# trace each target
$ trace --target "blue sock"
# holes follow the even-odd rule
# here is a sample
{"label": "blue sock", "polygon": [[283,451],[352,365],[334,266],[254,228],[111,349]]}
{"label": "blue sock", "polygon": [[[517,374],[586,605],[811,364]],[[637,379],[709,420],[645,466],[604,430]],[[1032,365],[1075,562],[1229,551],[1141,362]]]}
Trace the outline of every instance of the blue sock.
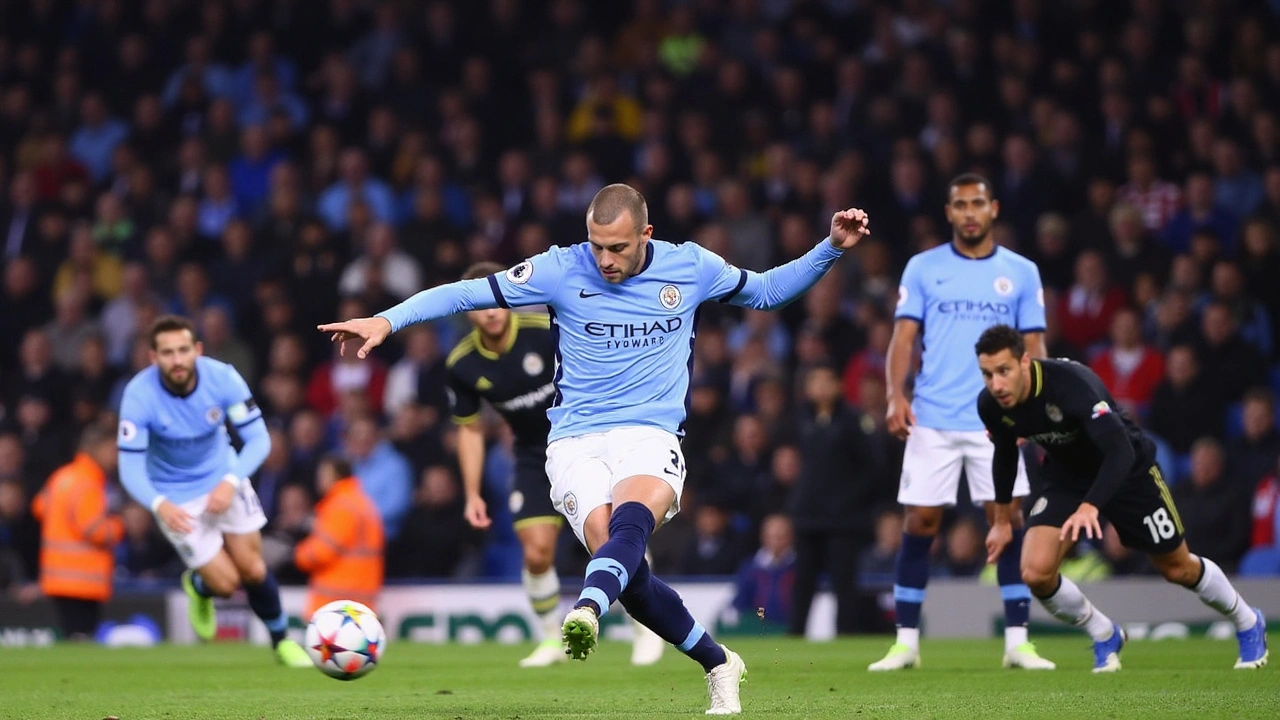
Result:
{"label": "blue sock", "polygon": [[642,557],[640,565],[632,576],[630,583],[618,599],[634,619],[699,663],[708,672],[727,661],[724,650],[689,612],[680,596],[671,587],[651,574],[648,564]]}
{"label": "blue sock", "polygon": [[206,598],[213,598],[215,594],[207,585],[199,572],[192,571],[191,575],[192,585],[197,595]]}
{"label": "blue sock", "polygon": [[1029,620],[1029,611],[1031,595],[1029,588],[1022,581],[1020,571],[1020,562],[1024,529],[1013,529],[1013,539],[997,560],[997,576],[1005,611],[1005,627],[1027,627]]}
{"label": "blue sock", "polygon": [[609,524],[610,537],[594,554],[586,569],[584,586],[574,607],[591,607],[600,618],[627,586],[644,559],[646,543],[656,524],[654,516],[646,506],[638,502],[627,502],[614,509]]}
{"label": "blue sock", "polygon": [[256,585],[244,585],[249,605],[256,616],[264,622],[270,634],[273,648],[286,638],[287,624],[287,618],[282,609],[279,593],[279,588],[273,575],[269,571],[262,582]]}
{"label": "blue sock", "polygon": [[898,556],[894,589],[896,623],[899,628],[918,628],[929,572],[929,552],[934,540],[933,536],[918,536],[904,532],[900,551]]}

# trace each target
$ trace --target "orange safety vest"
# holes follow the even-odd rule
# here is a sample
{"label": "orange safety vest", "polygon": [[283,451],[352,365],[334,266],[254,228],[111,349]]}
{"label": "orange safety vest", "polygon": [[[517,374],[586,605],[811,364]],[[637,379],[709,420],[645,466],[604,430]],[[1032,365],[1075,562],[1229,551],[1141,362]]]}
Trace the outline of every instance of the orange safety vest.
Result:
{"label": "orange safety vest", "polygon": [[355,600],[376,610],[377,597],[382,587],[384,574],[384,532],[381,518],[374,504],[362,490],[357,478],[349,477],[335,483],[316,506],[316,517],[312,533],[298,545],[295,551],[295,565],[310,576],[307,619],[322,605],[337,600]]}
{"label": "orange safety vest", "polygon": [[112,549],[123,538],[123,525],[120,518],[107,513],[106,474],[86,453],[78,453],[72,462],[54,472],[32,503],[32,512],[42,524],[42,538],[40,554],[40,587],[45,596],[104,601],[111,597],[114,560]]}

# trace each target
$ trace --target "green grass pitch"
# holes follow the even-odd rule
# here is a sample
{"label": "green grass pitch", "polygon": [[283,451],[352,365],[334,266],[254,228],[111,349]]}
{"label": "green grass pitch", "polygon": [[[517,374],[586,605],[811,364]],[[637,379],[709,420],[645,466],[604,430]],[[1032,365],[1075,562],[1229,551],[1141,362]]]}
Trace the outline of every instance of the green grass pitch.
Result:
{"label": "green grass pitch", "polygon": [[[708,703],[701,669],[672,649],[656,667],[631,668],[628,644],[605,641],[589,660],[534,670],[515,667],[526,647],[494,644],[470,645],[390,644],[380,668],[356,682],[338,682],[311,670],[289,670],[276,666],[267,649],[227,643],[211,646],[110,649],[85,645],[0,651],[0,718],[123,719],[235,718],[253,720],[379,718],[438,718],[446,720],[565,718],[644,718],[701,717]],[[745,718],[1005,718],[1066,720],[1072,718],[1168,719],[1173,718],[1280,718],[1280,681],[1274,667],[1248,672],[1231,670],[1237,649],[1232,641],[1184,640],[1133,642],[1123,652],[1124,671],[1114,676],[1093,676],[1088,640],[1083,635],[1043,638],[1040,650],[1060,666],[1054,673],[1000,670],[1001,641],[926,641],[923,669],[874,675],[864,671],[889,645],[888,637],[811,644],[786,638],[734,639],[731,644],[748,664],[749,682],[742,687]]]}

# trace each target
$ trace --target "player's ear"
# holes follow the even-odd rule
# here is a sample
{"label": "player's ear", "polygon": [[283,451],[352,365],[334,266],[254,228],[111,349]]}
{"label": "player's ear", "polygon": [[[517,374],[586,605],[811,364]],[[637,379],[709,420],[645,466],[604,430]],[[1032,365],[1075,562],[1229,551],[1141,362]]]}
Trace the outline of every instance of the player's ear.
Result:
{"label": "player's ear", "polygon": [[990,202],[991,210],[991,216],[993,220],[999,217],[1000,204],[999,201],[993,198]]}
{"label": "player's ear", "polygon": [[194,345],[195,351],[196,356],[202,356],[204,350],[202,341],[196,341]]}
{"label": "player's ear", "polygon": [[642,230],[640,235],[643,240],[647,240],[651,238],[653,234],[654,228],[651,224],[645,226]]}

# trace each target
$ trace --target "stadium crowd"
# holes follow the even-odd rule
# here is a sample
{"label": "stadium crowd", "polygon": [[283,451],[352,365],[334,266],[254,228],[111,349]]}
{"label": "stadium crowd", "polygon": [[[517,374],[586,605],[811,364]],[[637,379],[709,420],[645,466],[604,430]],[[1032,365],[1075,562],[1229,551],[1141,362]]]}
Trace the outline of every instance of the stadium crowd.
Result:
{"label": "stadium crowd", "polygon": [[[708,306],[699,329],[685,450],[689,475],[683,513],[654,538],[655,565],[665,575],[743,574],[744,609],[788,602],[764,599],[794,563],[793,538],[839,532],[860,538],[864,578],[890,571],[901,528],[894,501],[902,446],[885,431],[884,366],[900,269],[911,254],[950,240],[942,210],[947,179],[966,170],[985,174],[1001,203],[997,241],[1037,261],[1045,287],[1050,355],[1088,362],[1157,441],[1192,547],[1229,569],[1280,574],[1277,394],[1280,382],[1280,2],[801,0],[378,2],[355,0],[35,0],[0,3],[0,264],[0,588],[29,596],[40,538],[28,507],[49,474],[70,459],[79,429],[117,408],[124,381],[149,362],[145,329],[158,314],[177,312],[195,319],[207,354],[237,366],[267,413],[274,447],[255,484],[270,519],[267,547],[287,548],[306,532],[314,503],[316,460],[332,449],[345,454],[385,520],[389,577],[518,576],[519,552],[509,529],[478,535],[465,524],[444,381],[444,357],[468,328],[460,318],[412,328],[365,363],[337,356],[316,323],[371,314],[486,259],[508,264],[552,246],[584,240],[583,210],[604,183],[630,182],[647,196],[656,238],[697,243],[756,270],[799,256],[821,238],[835,209],[865,207],[874,233],[801,301],[777,314]],[[114,488],[124,525],[117,576],[173,579],[181,566],[147,512]],[[983,519],[961,506],[937,552],[941,573],[972,576],[983,571]],[[1078,558],[1093,574],[1150,572],[1110,535]],[[510,467],[503,426],[490,417],[489,508],[503,509]],[[584,562],[576,543],[564,542],[563,565]],[[836,408],[829,421],[814,422],[814,407]]]}

